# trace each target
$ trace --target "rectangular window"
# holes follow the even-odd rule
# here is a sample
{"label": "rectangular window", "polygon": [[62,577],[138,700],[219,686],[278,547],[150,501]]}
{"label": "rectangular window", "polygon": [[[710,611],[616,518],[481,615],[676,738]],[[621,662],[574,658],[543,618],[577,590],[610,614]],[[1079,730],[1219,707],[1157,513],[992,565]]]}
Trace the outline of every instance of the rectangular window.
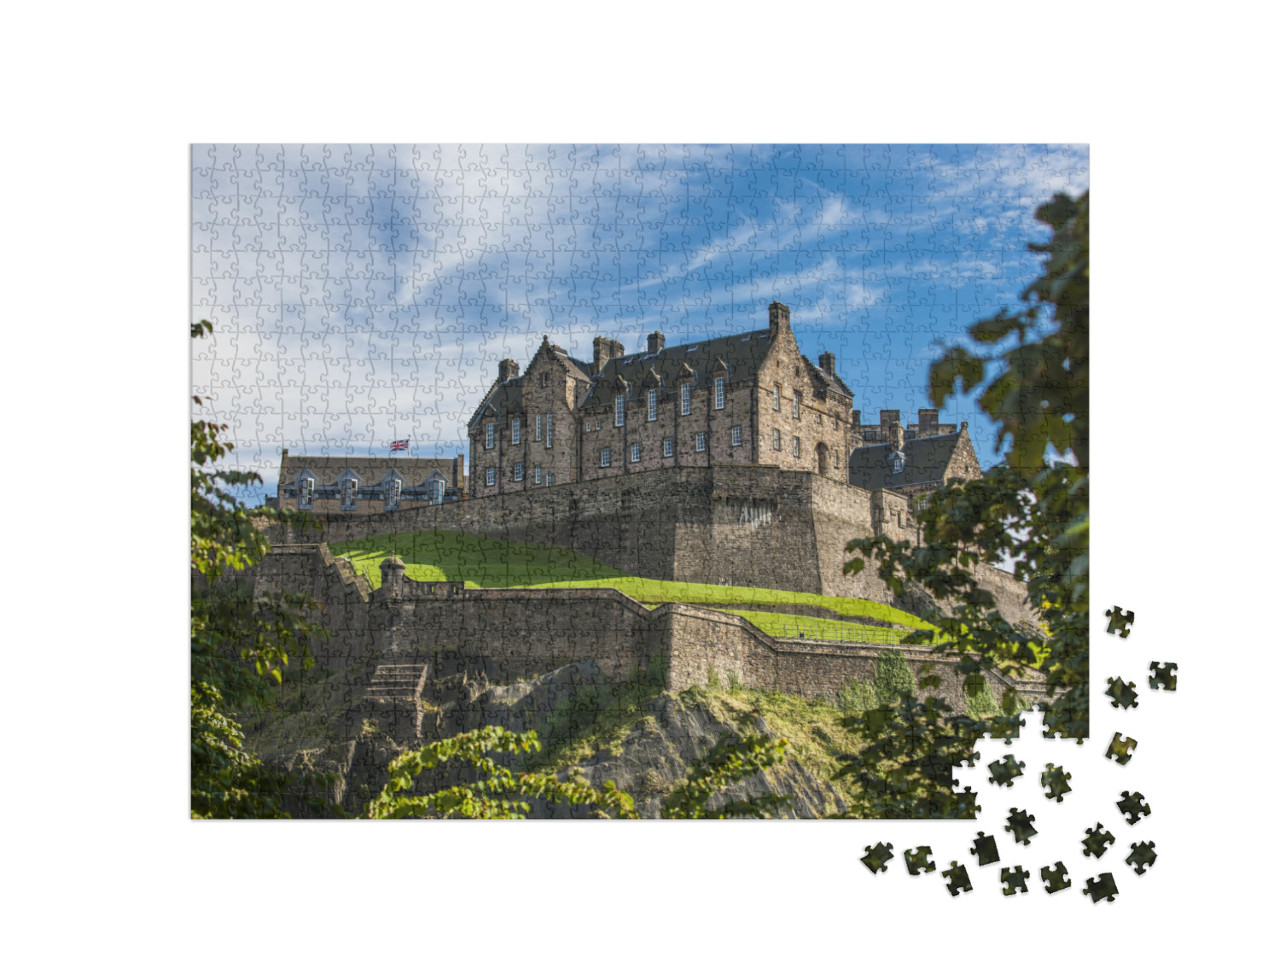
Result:
{"label": "rectangular window", "polygon": [[340,508],[344,510],[355,510],[357,507],[358,489],[358,481],[348,478],[342,482],[341,493]]}
{"label": "rectangular window", "polygon": [[648,421],[655,421],[657,418],[657,413],[658,393],[656,389],[649,389],[647,401],[648,405],[647,418]]}
{"label": "rectangular window", "polygon": [[689,415],[691,411],[691,385],[687,382],[681,385],[680,393],[681,405],[681,415]]}
{"label": "rectangular window", "polygon": [[540,414],[536,416],[535,423],[535,441],[541,441],[543,434],[543,416]]}
{"label": "rectangular window", "polygon": [[485,425],[485,449],[491,449],[494,447],[494,423],[490,423]]}
{"label": "rectangular window", "polygon": [[793,438],[793,456],[798,458],[800,455],[800,440],[798,436]]}
{"label": "rectangular window", "polygon": [[706,450],[706,437],[705,433],[697,433],[695,441],[695,451],[702,452]]}
{"label": "rectangular window", "polygon": [[732,428],[732,446],[740,446],[742,443],[742,428],[736,426]]}
{"label": "rectangular window", "polygon": [[542,483],[542,468],[539,466],[535,466],[534,475],[534,484],[537,485]]}
{"label": "rectangular window", "polygon": [[793,396],[793,418],[798,419],[801,417],[801,393],[797,391]]}
{"label": "rectangular window", "polygon": [[624,425],[625,421],[624,398],[621,394],[615,397],[615,426],[620,427]]}
{"label": "rectangular window", "polygon": [[775,383],[773,390],[773,410],[780,410],[781,407],[780,402],[781,397],[780,394],[780,385]]}
{"label": "rectangular window", "polygon": [[485,473],[486,483],[487,486],[492,486],[495,482],[495,468],[488,468]]}
{"label": "rectangular window", "polygon": [[310,510],[313,508],[315,481],[313,478],[305,478],[300,484],[298,500],[298,508],[302,510]]}
{"label": "rectangular window", "polygon": [[715,390],[715,409],[720,410],[724,408],[725,398],[724,377],[715,378],[714,392]]}
{"label": "rectangular window", "polygon": [[672,438],[664,438],[663,443],[663,453],[664,457],[672,457],[674,452],[674,442]]}
{"label": "rectangular window", "polygon": [[546,448],[551,448],[553,443],[553,413],[549,412],[546,415],[546,433],[545,444]]}
{"label": "rectangular window", "polygon": [[524,477],[524,466],[523,462],[518,462],[514,465],[513,474],[514,481],[519,482],[523,481]]}
{"label": "rectangular window", "polygon": [[780,451],[781,449],[781,437],[779,429],[773,429],[773,449]]}
{"label": "rectangular window", "polygon": [[603,448],[600,453],[600,461],[601,467],[610,467],[611,463],[611,450],[608,448]]}
{"label": "rectangular window", "polygon": [[547,471],[545,478],[545,485],[550,486],[554,484],[554,472]]}
{"label": "rectangular window", "polygon": [[513,418],[511,424],[511,445],[520,445],[521,427],[521,418]]}
{"label": "rectangular window", "polygon": [[630,459],[632,463],[636,463],[640,461],[640,445],[636,443],[631,444]]}

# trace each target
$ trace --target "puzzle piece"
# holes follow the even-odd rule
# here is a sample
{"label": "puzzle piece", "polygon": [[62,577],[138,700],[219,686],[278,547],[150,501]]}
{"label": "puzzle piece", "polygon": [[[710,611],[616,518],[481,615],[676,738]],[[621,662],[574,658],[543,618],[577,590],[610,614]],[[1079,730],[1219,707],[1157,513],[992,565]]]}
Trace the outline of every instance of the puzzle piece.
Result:
{"label": "puzzle piece", "polygon": [[877,843],[874,849],[870,846],[864,846],[866,854],[861,861],[873,874],[879,872],[887,872],[887,863],[894,857],[892,844]]}
{"label": "puzzle piece", "polygon": [[1098,877],[1088,879],[1084,892],[1096,903],[1103,899],[1113,903],[1118,891],[1112,874],[1103,872]]}
{"label": "puzzle piece", "polygon": [[1137,706],[1138,697],[1132,683],[1124,682],[1120,677],[1112,677],[1108,679],[1109,686],[1105,691],[1107,695],[1111,697],[1113,707],[1126,709]]}
{"label": "puzzle piece", "polygon": [[1113,759],[1120,765],[1126,765],[1130,760],[1130,755],[1138,744],[1136,740],[1124,736],[1116,731],[1105,754],[1106,758]]}
{"label": "puzzle piece", "polygon": [[1110,634],[1117,634],[1122,638],[1127,638],[1130,632],[1130,627],[1134,621],[1134,612],[1122,610],[1117,606],[1107,610],[1106,615],[1109,621],[1106,631]]}
{"label": "puzzle piece", "polygon": [[1149,687],[1154,690],[1162,688],[1169,691],[1175,691],[1177,684],[1176,672],[1178,668],[1178,663],[1159,663],[1152,661],[1149,666],[1151,673],[1149,680]]}
{"label": "puzzle piece", "polygon": [[977,856],[979,866],[986,865],[1000,860],[996,839],[980,831],[974,841],[974,847],[969,850],[971,854]]}
{"label": "puzzle piece", "polygon": [[1083,853],[1100,859],[1106,851],[1109,846],[1115,842],[1115,836],[1104,829],[1101,823],[1097,823],[1094,829],[1086,829],[1084,839],[1082,840],[1084,848]]}
{"label": "puzzle piece", "polygon": [[1013,780],[1023,774],[1024,763],[1016,760],[1012,754],[1006,754],[1001,761],[991,763],[988,767],[992,773],[989,782],[1008,787],[1012,786]]}
{"label": "puzzle piece", "polygon": [[1126,815],[1127,822],[1131,825],[1136,824],[1142,817],[1151,815],[1151,806],[1145,802],[1143,794],[1139,792],[1133,793],[1124,790],[1121,794],[1121,800],[1117,802],[1117,808]]}
{"label": "puzzle piece", "polygon": [[943,877],[947,879],[947,888],[953,897],[957,896],[961,891],[968,892],[973,889],[969,879],[966,868],[955,861],[951,861],[949,869],[942,872]]}
{"label": "puzzle piece", "polygon": [[930,858],[932,854],[931,847],[923,846],[916,849],[909,849],[904,852],[907,869],[910,875],[914,876],[923,873],[931,873],[935,871],[936,865]]}
{"label": "puzzle piece", "polygon": [[1010,809],[1006,827],[1007,831],[1013,833],[1016,842],[1025,845],[1029,845],[1030,837],[1035,835],[1039,832],[1031,824],[1037,817],[1028,814],[1025,810]]}
{"label": "puzzle piece", "polygon": [[1028,892],[1027,880],[1031,873],[1018,865],[1011,870],[1007,868],[1001,868],[1001,881],[1004,885],[1003,892],[1006,896],[1014,895],[1017,890],[1024,894]]}
{"label": "puzzle piece", "polygon": [[1057,861],[1052,869],[1047,866],[1040,868],[1040,877],[1045,883],[1046,892],[1052,894],[1070,887],[1071,882],[1067,875],[1067,870],[1062,861]]}
{"label": "puzzle piece", "polygon": [[1025,725],[1025,720],[1018,716],[997,716],[989,721],[991,738],[1003,738],[1006,745],[1011,745],[1013,739],[1019,737],[1021,728]]}
{"label": "puzzle piece", "polygon": [[1130,845],[1131,853],[1124,861],[1133,867],[1136,874],[1141,875],[1156,861],[1157,856],[1153,842],[1146,841]]}
{"label": "puzzle piece", "polygon": [[1064,772],[1062,768],[1050,762],[1041,776],[1041,784],[1046,790],[1046,797],[1061,803],[1065,794],[1072,791],[1069,782],[1072,774]]}

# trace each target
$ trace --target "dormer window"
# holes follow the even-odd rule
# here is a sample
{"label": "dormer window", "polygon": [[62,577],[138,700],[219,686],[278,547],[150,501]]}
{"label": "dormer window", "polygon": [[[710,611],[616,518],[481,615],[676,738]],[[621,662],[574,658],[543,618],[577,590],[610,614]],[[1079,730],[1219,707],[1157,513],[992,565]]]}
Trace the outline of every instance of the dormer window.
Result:
{"label": "dormer window", "polygon": [[[436,478],[429,481],[427,486],[428,492],[428,500],[429,504],[438,505],[443,503],[445,490],[445,481],[441,478]],[[491,480],[486,483],[492,484]]]}
{"label": "dormer window", "polygon": [[341,483],[340,492],[340,510],[354,511],[357,507],[359,484],[358,480],[354,478],[344,478]]}
{"label": "dormer window", "polygon": [[300,480],[298,488],[298,510],[312,510],[314,503],[315,481],[315,477],[305,477]]}
{"label": "dormer window", "polygon": [[625,400],[623,395],[617,395],[615,398],[614,409],[615,407],[615,427],[620,427],[625,425]]}
{"label": "dormer window", "polygon": [[900,473],[904,470],[906,458],[903,452],[899,451],[894,451],[890,457],[891,470],[894,475]]}
{"label": "dormer window", "polygon": [[390,511],[399,509],[402,492],[402,481],[397,478],[388,479],[384,484],[384,510]]}

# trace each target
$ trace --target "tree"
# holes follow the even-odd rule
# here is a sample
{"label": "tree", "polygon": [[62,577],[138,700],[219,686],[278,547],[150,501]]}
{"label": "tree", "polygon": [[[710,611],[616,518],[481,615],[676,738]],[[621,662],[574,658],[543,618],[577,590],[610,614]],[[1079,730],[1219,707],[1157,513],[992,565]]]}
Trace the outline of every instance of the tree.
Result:
{"label": "tree", "polygon": [[[923,533],[919,547],[882,536],[851,541],[847,551],[862,553],[845,564],[846,573],[861,571],[867,557],[878,561],[878,575],[896,592],[912,580],[952,606],[950,614],[936,620],[946,636],[939,650],[958,652],[966,674],[994,666],[1019,674],[1034,666],[1045,670],[1052,702],[1045,717],[1048,732],[1082,740],[1088,733],[1088,319],[1089,295],[1088,192],[1075,200],[1061,193],[1037,209],[1035,217],[1054,231],[1050,242],[1028,247],[1047,256],[1041,275],[1021,293],[1022,307],[979,321],[968,330],[975,343],[992,347],[982,354],[954,345],[930,368],[930,401],[937,407],[956,394],[972,392],[991,379],[977,400],[979,407],[997,423],[997,446],[1009,445],[1004,460],[978,481],[949,482],[925,501],[917,515]],[[890,719],[851,718],[850,726],[874,741],[864,763],[926,758],[937,753],[963,759],[963,744],[979,733],[959,720],[942,700],[930,698],[921,703],[905,698]],[[977,564],[996,564],[1012,558],[1015,576],[1024,584],[1037,624],[1009,624],[996,609],[992,595],[974,578]],[[917,803],[924,793],[917,779],[903,777],[898,788]],[[1009,726],[1008,719],[978,725]],[[1002,711],[1011,712],[1016,707],[1007,699]],[[944,779],[940,764],[933,782]]]}

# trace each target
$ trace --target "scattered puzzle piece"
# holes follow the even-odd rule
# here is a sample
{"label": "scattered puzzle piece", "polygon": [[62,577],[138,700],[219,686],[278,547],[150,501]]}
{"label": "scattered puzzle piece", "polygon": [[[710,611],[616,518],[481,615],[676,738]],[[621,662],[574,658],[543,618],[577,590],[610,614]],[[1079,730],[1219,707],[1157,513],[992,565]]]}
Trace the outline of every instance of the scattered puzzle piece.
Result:
{"label": "scattered puzzle piece", "polygon": [[1134,843],[1130,845],[1131,852],[1125,862],[1133,867],[1136,874],[1143,875],[1148,867],[1156,861],[1157,856],[1153,842],[1146,841],[1138,843]]}
{"label": "scattered puzzle piece", "polygon": [[951,868],[942,872],[943,877],[948,879],[947,888],[953,897],[957,896],[962,891],[967,892],[973,890],[969,879],[966,868],[955,861],[950,861]]}
{"label": "scattered puzzle piece", "polygon": [[1028,892],[1027,881],[1031,873],[1018,865],[1011,870],[1007,867],[1001,869],[1001,881],[1004,885],[1003,892],[1005,896],[1014,895],[1016,891]]}
{"label": "scattered puzzle piece", "polygon": [[1069,782],[1072,774],[1064,772],[1062,768],[1050,762],[1041,776],[1041,784],[1047,790],[1045,796],[1061,803],[1065,794],[1072,791]]}
{"label": "scattered puzzle piece", "polygon": [[1150,663],[1149,668],[1152,674],[1149,678],[1149,688],[1154,689],[1162,688],[1171,691],[1176,691],[1177,679],[1176,672],[1178,668],[1178,663],[1158,663],[1154,661]]}
{"label": "scattered puzzle piece", "polygon": [[1130,760],[1130,755],[1137,746],[1137,741],[1116,732],[1113,737],[1105,754],[1106,758],[1113,758],[1120,765],[1126,765]]}
{"label": "scattered puzzle piece", "polygon": [[1142,817],[1151,815],[1151,806],[1146,803],[1142,793],[1138,792],[1132,793],[1125,791],[1121,793],[1121,800],[1117,802],[1117,808],[1126,815],[1127,822],[1131,825],[1136,824]]}
{"label": "scattered puzzle piece", "polygon": [[1118,891],[1112,874],[1103,872],[1098,877],[1088,879],[1085,889],[1085,893],[1092,898],[1094,904],[1105,898],[1109,902],[1113,902]]}
{"label": "scattered puzzle piece", "polygon": [[908,873],[914,876],[923,873],[931,873],[935,871],[936,865],[930,858],[932,854],[931,847],[923,846],[916,849],[909,849],[904,852]]}
{"label": "scattered puzzle piece", "polygon": [[1110,634],[1117,634],[1122,638],[1127,638],[1130,632],[1130,627],[1134,621],[1134,612],[1122,610],[1116,606],[1106,611],[1106,615],[1109,621],[1106,631]]}
{"label": "scattered puzzle piece", "polygon": [[870,846],[864,846],[866,854],[860,861],[873,873],[887,871],[887,863],[894,857],[892,844],[877,843],[874,849]]}
{"label": "scattered puzzle piece", "polygon": [[1000,860],[996,839],[980,831],[978,835],[974,840],[974,847],[970,849],[970,853],[978,857],[978,863],[980,867]]}
{"label": "scattered puzzle piece", "polygon": [[1029,845],[1030,837],[1036,835],[1038,831],[1030,824],[1037,818],[1023,810],[1010,808],[1006,828],[1014,835],[1016,842]]}
{"label": "scattered puzzle piece", "polygon": [[1062,861],[1057,861],[1052,869],[1047,866],[1040,868],[1040,877],[1045,883],[1046,892],[1052,894],[1071,887],[1071,882],[1067,875],[1067,870]]}
{"label": "scattered puzzle piece", "polygon": [[1113,707],[1127,709],[1131,707],[1136,707],[1138,699],[1136,691],[1132,683],[1124,682],[1120,677],[1112,677],[1108,679],[1109,686],[1105,691],[1107,695],[1111,697]]}
{"label": "scattered puzzle piece", "polygon": [[1023,774],[1024,763],[1016,760],[1012,754],[1006,754],[1001,761],[991,763],[988,767],[992,773],[989,782],[1008,787],[1012,786],[1013,780]]}
{"label": "scattered puzzle piece", "polygon": [[1094,829],[1086,829],[1084,839],[1082,840],[1084,848],[1083,852],[1086,856],[1091,855],[1100,859],[1111,844],[1115,842],[1115,836],[1104,829],[1101,823],[1097,823]]}

